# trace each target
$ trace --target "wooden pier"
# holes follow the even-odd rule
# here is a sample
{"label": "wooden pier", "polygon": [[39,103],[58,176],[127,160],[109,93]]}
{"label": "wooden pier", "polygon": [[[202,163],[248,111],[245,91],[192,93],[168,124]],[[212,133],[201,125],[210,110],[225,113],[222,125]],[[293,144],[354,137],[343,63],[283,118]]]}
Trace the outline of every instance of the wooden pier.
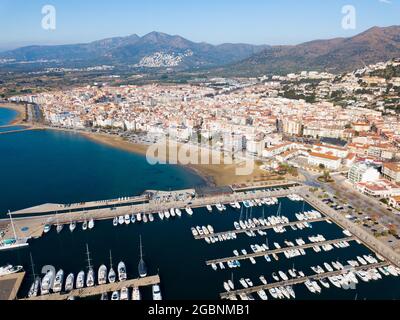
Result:
{"label": "wooden pier", "polygon": [[128,288],[139,287],[137,288],[144,287],[154,285],[160,283],[160,277],[157,275],[138,279],[128,280],[121,282],[117,282],[112,284],[108,284],[91,287],[88,287],[80,289],[76,289],[68,293],[53,294],[23,299],[21,300],[34,300],[38,301],[45,300],[66,300],[71,297],[82,298],[100,295],[104,293],[118,291],[125,287]]}
{"label": "wooden pier", "polygon": [[270,255],[282,253],[289,250],[297,250],[313,248],[315,246],[333,245],[333,244],[346,241],[347,242],[355,241],[357,239],[354,237],[347,237],[347,238],[332,240],[323,242],[306,244],[301,246],[287,247],[279,249],[271,250],[262,252],[252,253],[245,255],[241,255],[237,256],[206,261],[206,264],[209,265],[221,263],[226,263],[229,261],[242,260],[246,260],[252,258],[264,257],[266,255]]}
{"label": "wooden pier", "polygon": [[376,268],[385,267],[391,265],[387,262],[382,262],[364,266],[354,267],[347,269],[337,271],[322,273],[324,274],[316,274],[311,276],[295,278],[296,279],[289,279],[288,281],[284,281],[272,283],[265,285],[257,286],[249,288],[227,292],[220,294],[221,299],[228,299],[232,296],[237,296],[241,294],[246,294],[244,295],[255,293],[261,290],[268,290],[274,288],[291,286],[304,283],[309,280],[318,280],[349,273],[350,272],[363,271]]}
{"label": "wooden pier", "polygon": [[8,275],[0,277],[0,301],[9,300],[15,300],[17,296],[18,291],[22,283],[25,276],[25,272],[19,272],[17,273]]}
{"label": "wooden pier", "polygon": [[266,226],[261,226],[253,228],[247,229],[243,229],[228,231],[215,233],[206,235],[204,234],[195,236],[195,239],[198,240],[204,239],[208,237],[216,237],[225,235],[230,234],[240,234],[253,231],[253,232],[269,230],[274,228],[277,227],[284,227],[284,228],[297,225],[297,224],[306,222],[309,223],[313,223],[325,221],[329,220],[328,218],[324,217],[321,218],[313,219],[302,221],[291,222],[283,224],[274,225]]}

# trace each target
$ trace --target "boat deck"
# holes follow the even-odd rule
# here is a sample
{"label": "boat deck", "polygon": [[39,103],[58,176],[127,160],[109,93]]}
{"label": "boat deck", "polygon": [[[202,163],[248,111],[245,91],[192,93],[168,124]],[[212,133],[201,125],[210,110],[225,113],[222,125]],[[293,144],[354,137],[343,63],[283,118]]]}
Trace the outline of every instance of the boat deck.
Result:
{"label": "boat deck", "polygon": [[35,301],[48,300],[66,300],[71,297],[83,298],[93,296],[100,295],[103,293],[118,291],[125,287],[127,288],[138,287],[138,288],[143,287],[154,285],[160,283],[160,279],[159,275],[158,275],[137,279],[128,280],[121,282],[117,282],[112,284],[108,284],[74,290],[69,293],[53,294],[35,297],[23,299],[21,300],[31,300]]}
{"label": "boat deck", "polygon": [[0,301],[9,300],[15,300],[19,289],[25,276],[25,272],[20,272],[18,273],[17,273],[0,277]]}

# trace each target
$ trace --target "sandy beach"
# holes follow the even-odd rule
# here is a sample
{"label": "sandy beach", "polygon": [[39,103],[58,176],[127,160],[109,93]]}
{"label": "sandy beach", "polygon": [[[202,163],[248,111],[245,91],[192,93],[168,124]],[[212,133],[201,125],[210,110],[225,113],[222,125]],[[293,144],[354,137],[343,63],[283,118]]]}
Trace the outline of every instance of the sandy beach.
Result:
{"label": "sandy beach", "polygon": [[15,118],[9,125],[15,125],[22,124],[26,119],[26,110],[24,106],[15,104],[0,104],[0,108],[10,109],[13,110],[17,112],[17,116]]}
{"label": "sandy beach", "polygon": [[[178,165],[182,165],[187,168],[194,171],[201,176],[211,185],[222,186],[238,184],[248,184],[266,181],[277,180],[264,170],[260,169],[258,165],[254,163],[254,170],[249,175],[237,175],[237,168],[245,166],[243,162],[237,161],[231,164],[224,164],[222,161],[221,164],[191,164],[187,165],[178,162]],[[80,133],[84,136],[94,141],[135,153],[146,155],[150,146],[142,144],[136,144],[126,141],[119,137],[105,134],[93,133]],[[169,159],[168,150],[166,154],[157,154],[157,158],[161,160]],[[194,152],[195,157],[199,157],[197,148]],[[178,153],[182,145],[177,145]]]}

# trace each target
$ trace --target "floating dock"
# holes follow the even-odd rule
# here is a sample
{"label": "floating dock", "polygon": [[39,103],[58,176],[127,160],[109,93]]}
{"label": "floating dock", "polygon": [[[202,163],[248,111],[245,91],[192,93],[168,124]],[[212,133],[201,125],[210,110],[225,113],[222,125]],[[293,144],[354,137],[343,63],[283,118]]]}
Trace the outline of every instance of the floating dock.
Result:
{"label": "floating dock", "polygon": [[122,282],[117,282],[112,284],[108,284],[91,287],[88,287],[80,289],[76,289],[68,293],[52,294],[29,298],[23,299],[22,300],[36,301],[51,300],[67,300],[72,297],[83,298],[100,295],[104,293],[118,291],[125,287],[128,288],[138,287],[139,288],[154,285],[160,283],[160,279],[159,275],[156,275],[143,278],[124,281]]}

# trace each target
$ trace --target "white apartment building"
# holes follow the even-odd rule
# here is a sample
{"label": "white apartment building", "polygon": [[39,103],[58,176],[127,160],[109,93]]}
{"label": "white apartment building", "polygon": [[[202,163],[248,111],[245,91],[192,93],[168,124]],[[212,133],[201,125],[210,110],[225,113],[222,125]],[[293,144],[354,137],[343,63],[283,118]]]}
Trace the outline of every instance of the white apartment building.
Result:
{"label": "white apartment building", "polygon": [[352,184],[361,183],[378,181],[380,178],[380,173],[376,168],[376,167],[366,162],[358,162],[351,166],[350,171],[349,169],[348,179]]}

